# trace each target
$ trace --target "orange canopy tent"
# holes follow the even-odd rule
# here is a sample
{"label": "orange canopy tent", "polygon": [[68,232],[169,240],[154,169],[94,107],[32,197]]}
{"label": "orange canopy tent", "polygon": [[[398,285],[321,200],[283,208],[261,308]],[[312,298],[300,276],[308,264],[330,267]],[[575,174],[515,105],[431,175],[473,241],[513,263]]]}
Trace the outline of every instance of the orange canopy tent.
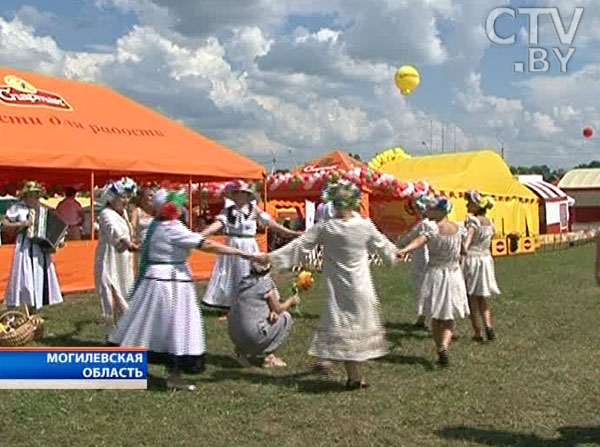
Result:
{"label": "orange canopy tent", "polygon": [[[1,182],[19,181],[25,178],[58,184],[89,184],[91,190],[95,184],[102,185],[108,180],[127,175],[139,181],[168,179],[188,183],[236,178],[259,179],[264,178],[264,167],[221,145],[135,102],[104,86],[61,79],[0,67],[0,168],[4,168],[0,177]],[[93,288],[93,241],[75,241],[57,253],[55,261],[63,292]],[[4,289],[12,256],[12,247],[3,245],[0,249],[0,293]],[[198,253],[192,261],[196,277],[207,277],[214,257]]]}
{"label": "orange canopy tent", "polygon": [[0,166],[11,169],[2,173],[13,179],[35,176],[40,179],[65,180],[65,174],[69,174],[69,181],[86,181],[93,170],[98,183],[123,174],[156,179],[158,173],[170,179],[187,181],[191,178],[205,181],[235,178],[261,179],[264,173],[264,167],[223,146],[176,123],[104,86],[59,79],[0,67]]}

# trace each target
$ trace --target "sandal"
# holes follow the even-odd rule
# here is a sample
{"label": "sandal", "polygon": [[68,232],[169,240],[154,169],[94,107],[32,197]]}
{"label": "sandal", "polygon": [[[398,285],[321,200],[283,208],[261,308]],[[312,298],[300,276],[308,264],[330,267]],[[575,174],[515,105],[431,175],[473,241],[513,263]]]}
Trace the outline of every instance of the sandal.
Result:
{"label": "sandal", "polygon": [[495,337],[494,329],[491,327],[486,327],[486,334],[488,341],[492,341],[496,340],[496,335]]}
{"label": "sandal", "polygon": [[265,360],[263,364],[263,368],[287,367],[287,363],[280,359],[276,357],[273,357],[269,360],[265,359]]}
{"label": "sandal", "polygon": [[365,389],[370,387],[369,383],[363,380],[354,380],[348,379],[346,383],[346,389],[351,390],[361,389]]}
{"label": "sandal", "polygon": [[443,350],[438,353],[438,363],[440,367],[445,368],[443,367],[448,367],[450,363],[448,355],[446,350]]}
{"label": "sandal", "polygon": [[474,335],[472,338],[472,340],[479,343],[483,343],[484,342],[484,338],[480,335]]}

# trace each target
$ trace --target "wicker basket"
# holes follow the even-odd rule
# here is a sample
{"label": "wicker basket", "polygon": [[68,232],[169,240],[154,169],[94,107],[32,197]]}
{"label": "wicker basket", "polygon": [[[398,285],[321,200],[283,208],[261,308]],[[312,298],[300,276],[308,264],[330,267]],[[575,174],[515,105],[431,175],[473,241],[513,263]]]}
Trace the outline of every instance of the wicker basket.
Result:
{"label": "wicker basket", "polygon": [[39,339],[43,337],[43,319],[36,315],[30,316],[27,306],[25,306],[25,313],[13,310],[5,312],[0,315],[0,322],[4,326],[13,329],[0,332],[0,346],[13,347],[22,346],[26,345],[35,339]]}

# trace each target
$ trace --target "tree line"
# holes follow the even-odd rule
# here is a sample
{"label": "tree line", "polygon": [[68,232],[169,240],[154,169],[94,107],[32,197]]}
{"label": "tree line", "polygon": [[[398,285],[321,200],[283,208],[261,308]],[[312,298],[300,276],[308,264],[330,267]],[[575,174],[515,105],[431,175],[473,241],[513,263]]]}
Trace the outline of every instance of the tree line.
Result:
{"label": "tree line", "polygon": [[[510,168],[512,175],[541,175],[546,182],[558,182],[565,174],[569,170],[561,169],[552,169],[546,165],[538,165],[527,167],[519,166],[511,166]],[[572,169],[585,169],[600,168],[600,161],[593,161],[589,163],[577,165]]]}

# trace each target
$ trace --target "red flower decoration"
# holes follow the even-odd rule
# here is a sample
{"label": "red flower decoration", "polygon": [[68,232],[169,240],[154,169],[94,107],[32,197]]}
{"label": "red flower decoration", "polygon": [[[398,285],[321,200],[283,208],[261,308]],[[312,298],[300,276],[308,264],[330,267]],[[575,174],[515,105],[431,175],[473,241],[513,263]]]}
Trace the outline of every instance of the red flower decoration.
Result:
{"label": "red flower decoration", "polygon": [[160,215],[165,219],[170,220],[174,220],[178,219],[181,213],[181,212],[174,203],[170,202],[169,202],[162,207]]}

